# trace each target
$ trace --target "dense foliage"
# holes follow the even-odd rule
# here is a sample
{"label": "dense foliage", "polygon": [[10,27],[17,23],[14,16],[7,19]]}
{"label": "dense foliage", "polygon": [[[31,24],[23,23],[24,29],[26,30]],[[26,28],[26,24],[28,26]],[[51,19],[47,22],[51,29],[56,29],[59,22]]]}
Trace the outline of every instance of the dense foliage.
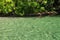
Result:
{"label": "dense foliage", "polygon": [[[14,14],[22,16],[26,14],[31,14],[32,12],[34,14],[39,12],[46,12],[46,11],[55,11],[55,10],[60,8],[60,4],[59,7],[58,6],[57,7],[53,6],[53,4],[57,4],[55,3],[55,0],[0,0],[0,13],[3,13],[3,14],[9,14],[10,12],[14,12]],[[59,4],[60,2],[58,1],[59,3],[58,3]],[[57,8],[58,7],[58,8]]]}
{"label": "dense foliage", "polygon": [[11,0],[0,0],[0,12],[5,13],[3,14],[8,14],[8,13],[13,11],[15,3],[14,5],[14,2]]}

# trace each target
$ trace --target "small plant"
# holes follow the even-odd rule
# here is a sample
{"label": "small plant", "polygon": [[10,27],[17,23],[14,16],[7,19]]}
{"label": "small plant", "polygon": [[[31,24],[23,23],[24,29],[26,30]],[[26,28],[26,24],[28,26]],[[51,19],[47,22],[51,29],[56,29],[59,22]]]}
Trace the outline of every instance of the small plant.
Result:
{"label": "small plant", "polygon": [[4,14],[8,14],[8,13],[13,11],[15,6],[14,7],[14,2],[11,0],[2,0],[2,2],[0,4],[0,9]]}

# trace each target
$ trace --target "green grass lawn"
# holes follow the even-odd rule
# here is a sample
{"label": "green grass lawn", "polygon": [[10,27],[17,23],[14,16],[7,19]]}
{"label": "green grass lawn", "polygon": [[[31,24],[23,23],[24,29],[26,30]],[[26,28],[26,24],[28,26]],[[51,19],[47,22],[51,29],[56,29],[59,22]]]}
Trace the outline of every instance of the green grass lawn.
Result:
{"label": "green grass lawn", "polygon": [[10,17],[11,18],[5,17],[0,17],[0,40],[60,40],[60,17],[51,17],[47,16],[49,17],[38,18],[32,17],[34,18],[20,18],[22,17],[18,18],[14,18]]}

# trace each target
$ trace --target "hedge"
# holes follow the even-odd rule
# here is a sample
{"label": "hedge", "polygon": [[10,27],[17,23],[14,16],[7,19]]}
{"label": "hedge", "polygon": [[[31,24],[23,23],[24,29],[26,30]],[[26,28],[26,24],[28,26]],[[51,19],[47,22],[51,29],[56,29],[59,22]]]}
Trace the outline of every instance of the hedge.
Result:
{"label": "hedge", "polygon": [[[54,6],[52,5],[57,3],[55,3],[55,0],[0,0],[0,13],[7,15],[8,14],[12,12],[14,12],[14,14],[22,16],[26,14],[34,14],[40,12],[53,11],[55,11],[57,8]],[[58,10],[60,7],[59,5]]]}

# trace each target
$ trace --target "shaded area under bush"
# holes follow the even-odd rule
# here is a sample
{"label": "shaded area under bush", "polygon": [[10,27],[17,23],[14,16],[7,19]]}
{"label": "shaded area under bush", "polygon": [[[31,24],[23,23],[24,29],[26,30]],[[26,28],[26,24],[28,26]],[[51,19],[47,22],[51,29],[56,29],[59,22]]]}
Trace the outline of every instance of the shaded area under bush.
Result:
{"label": "shaded area under bush", "polygon": [[55,16],[60,15],[60,12],[46,12],[38,13],[34,13],[26,14],[22,16],[21,15],[17,15],[13,12],[12,12],[8,14],[6,14],[0,13],[0,17],[39,17],[50,16]]}

